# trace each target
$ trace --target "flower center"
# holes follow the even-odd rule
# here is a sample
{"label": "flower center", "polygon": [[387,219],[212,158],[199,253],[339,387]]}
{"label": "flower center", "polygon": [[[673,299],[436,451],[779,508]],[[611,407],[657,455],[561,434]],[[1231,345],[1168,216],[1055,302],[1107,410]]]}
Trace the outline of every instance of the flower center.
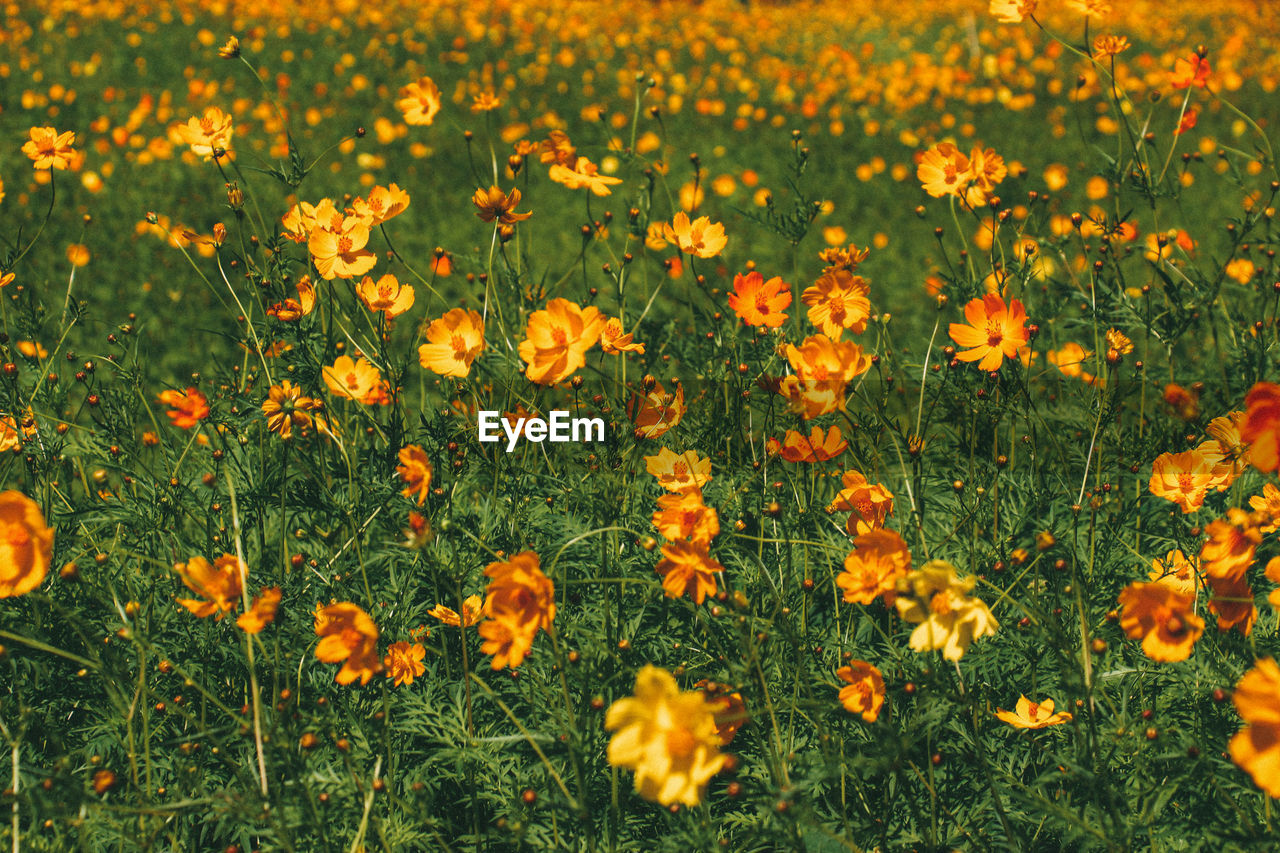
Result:
{"label": "flower center", "polygon": [[999,346],[1003,340],[1003,330],[1000,324],[994,321],[988,321],[986,328],[988,345],[994,347]]}
{"label": "flower center", "polygon": [[666,737],[666,743],[668,751],[674,758],[686,758],[691,755],[696,747],[696,741],[693,735],[688,729],[681,727],[668,730]]}
{"label": "flower center", "polygon": [[568,345],[567,340],[567,333],[565,329],[561,328],[555,328],[552,332],[552,337],[557,346],[563,347]]}

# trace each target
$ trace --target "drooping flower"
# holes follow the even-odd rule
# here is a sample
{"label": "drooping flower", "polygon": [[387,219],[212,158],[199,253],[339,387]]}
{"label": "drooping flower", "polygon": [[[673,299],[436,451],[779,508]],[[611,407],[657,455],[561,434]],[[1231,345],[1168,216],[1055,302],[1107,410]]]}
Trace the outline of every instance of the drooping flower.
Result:
{"label": "drooping flower", "polygon": [[837,670],[836,676],[847,684],[839,690],[838,698],[845,710],[853,714],[860,714],[864,722],[871,723],[877,719],[885,701],[885,687],[881,670],[865,661],[855,660]]}
{"label": "drooping flower", "polygon": [[967,362],[978,361],[980,370],[991,371],[999,369],[1005,358],[1014,359],[1019,349],[1028,343],[1028,333],[1025,327],[1027,316],[1022,301],[1015,299],[1007,306],[1000,294],[988,293],[981,299],[973,299],[964,307],[967,324],[951,323],[948,332],[959,346],[967,348],[956,353],[956,359]]}
{"label": "drooping flower", "polygon": [[515,188],[505,195],[499,187],[493,185],[487,189],[478,188],[471,199],[477,210],[476,214],[483,222],[497,222],[502,225],[511,225],[529,218],[533,212],[518,213],[514,210],[522,198],[519,189]]}
{"label": "drooping flower", "polygon": [[782,311],[792,303],[791,287],[779,277],[775,276],[767,280],[757,270],[744,275],[734,275],[733,292],[728,295],[728,305],[748,326],[757,327],[777,328],[785,322],[787,315]]}
{"label": "drooping flower", "polygon": [[392,319],[408,311],[414,302],[415,292],[412,285],[400,282],[393,274],[388,273],[383,275],[375,282],[371,276],[364,276],[357,289],[358,296],[370,311],[383,312],[387,319]]}
{"label": "drooping flower", "polygon": [[633,398],[628,413],[632,416],[636,436],[649,439],[661,437],[680,422],[686,410],[683,385],[677,385],[674,393],[667,392],[660,383],[656,383],[652,389],[642,397]]}
{"label": "drooping flower", "polygon": [[194,387],[188,387],[185,391],[165,390],[158,395],[159,402],[170,407],[166,413],[175,427],[189,429],[197,425],[199,421],[210,416],[210,410],[207,399],[204,394]]}
{"label": "drooping flower", "polygon": [[692,450],[679,454],[665,447],[656,455],[643,457],[649,474],[655,476],[662,487],[671,492],[680,493],[693,489],[701,489],[711,478],[711,462],[709,458],[701,458]]}
{"label": "drooping flower", "polygon": [[402,114],[406,123],[410,125],[431,125],[441,106],[441,97],[439,89],[430,77],[423,76],[415,82],[402,87],[399,91],[399,98],[396,102],[396,107]]}
{"label": "drooping flower", "polygon": [[216,151],[229,151],[231,146],[231,138],[233,134],[233,118],[215,106],[209,106],[201,117],[192,117],[177,129],[179,137],[190,146],[193,153],[203,157],[212,157]]}
{"label": "drooping flower", "polygon": [[1280,665],[1272,658],[1258,659],[1253,668],[1245,674],[1237,684],[1233,696],[1233,702],[1245,726],[1229,741],[1228,750],[1233,761],[1250,775],[1256,785],[1273,798],[1280,798]]}
{"label": "drooping flower", "polygon": [[869,285],[862,276],[855,275],[847,269],[837,268],[826,272],[802,293],[801,299],[809,308],[806,318],[826,335],[837,340],[845,329],[856,335],[864,333],[870,312]]}
{"label": "drooping flower", "polygon": [[75,132],[67,131],[60,134],[53,127],[31,127],[29,131],[29,140],[22,146],[22,150],[33,162],[33,168],[40,169],[64,170],[70,167],[76,155],[73,146],[75,142]]}
{"label": "drooping flower", "polygon": [[664,546],[661,551],[663,558],[654,569],[661,576],[665,596],[669,598],[679,598],[689,594],[697,605],[702,604],[707,595],[715,595],[717,589],[715,573],[724,571],[724,566],[711,557],[705,544],[680,540],[676,540]]}
{"label": "drooping flower", "polygon": [[478,621],[482,613],[483,599],[478,595],[470,595],[463,601],[461,618],[458,612],[442,604],[436,605],[427,613],[446,625],[454,627],[470,627]]}
{"label": "drooping flower", "polygon": [[474,361],[485,348],[483,319],[479,312],[470,309],[454,308],[429,324],[425,333],[428,343],[418,346],[419,364],[424,368],[445,376],[464,377],[468,375]]}
{"label": "drooping flower", "polygon": [[224,554],[211,565],[203,556],[194,556],[184,563],[177,563],[174,567],[186,587],[203,599],[177,599],[178,603],[200,619],[213,615],[219,621],[239,603],[242,595],[244,579],[247,575],[247,567],[234,554]]}
{"label": "drooping flower", "polygon": [[690,490],[682,493],[663,495],[657,499],[658,510],[651,517],[652,524],[664,538],[672,541],[687,540],[704,545],[708,544],[720,531],[718,512],[704,504],[701,492],[697,490]]}
{"label": "drooping flower", "polygon": [[1215,520],[1206,525],[1205,532],[1207,537],[1200,550],[1200,566],[1207,577],[1237,580],[1243,578],[1255,559],[1257,549],[1262,540],[1261,531],[1249,514],[1237,508],[1230,508],[1225,518]]}
{"label": "drooping flower", "polygon": [[347,685],[358,679],[363,686],[378,672],[382,671],[382,664],[377,652],[378,629],[370,615],[357,605],[348,601],[317,608],[315,616],[315,634],[321,638],[315,649],[316,658],[325,663],[344,663],[334,679],[338,684]]}
{"label": "drooping flower", "polygon": [[775,453],[785,461],[795,463],[813,463],[829,461],[848,449],[848,442],[844,439],[839,426],[834,425],[826,430],[816,426],[811,429],[810,434],[806,436],[795,430],[788,430],[782,442],[772,439],[767,442],[767,448],[770,453]]}
{"label": "drooping flower", "polygon": [[634,332],[624,334],[621,320],[617,318],[608,318],[600,339],[601,348],[606,354],[615,355],[632,352],[642,355],[645,353],[645,344],[633,341]]}
{"label": "drooping flower", "polygon": [[895,604],[902,619],[918,624],[910,639],[910,647],[917,652],[941,649],[946,660],[959,661],[974,640],[995,634],[998,625],[985,602],[970,594],[977,580],[972,577],[959,578],[955,566],[943,560],[933,560],[898,580]]}
{"label": "drooping flower", "polygon": [[722,223],[711,223],[709,217],[703,216],[692,221],[686,212],[680,211],[674,215],[672,222],[663,224],[663,235],[666,241],[678,247],[680,251],[702,258],[710,258],[719,254],[728,242]]}
{"label": "drooping flower", "polygon": [[1013,712],[998,709],[996,715],[999,719],[1017,728],[1026,729],[1040,729],[1069,722],[1073,715],[1064,711],[1054,713],[1055,703],[1050,697],[1037,702],[1030,701],[1025,695],[1021,695]]}
{"label": "drooping flower", "polygon": [[710,779],[723,767],[727,759],[719,750],[720,742],[713,708],[702,691],[681,691],[669,672],[646,664],[637,675],[634,695],[615,701],[606,712],[605,729],[614,732],[606,751],[609,764],[635,771],[635,790],[643,797],[666,806],[678,803],[692,808],[700,802]]}
{"label": "drooping flower", "polygon": [[414,678],[422,675],[425,671],[424,661],[426,650],[421,643],[410,643],[406,641],[399,641],[390,645],[383,662],[387,677],[392,678],[395,686],[412,684]]}
{"label": "drooping flower", "polygon": [[857,471],[847,471],[842,476],[842,488],[828,508],[831,511],[852,511],[847,527],[851,535],[860,535],[883,526],[887,517],[893,515],[893,495],[882,483],[871,484],[862,473]]}
{"label": "drooping flower", "polygon": [[48,527],[38,503],[15,489],[0,493],[0,599],[22,595],[38,587],[44,581],[52,556],[54,530]]}
{"label": "drooping flower", "polygon": [[545,385],[551,385],[566,379],[585,365],[585,354],[598,340],[604,328],[605,319],[596,307],[590,305],[585,309],[566,299],[558,298],[550,300],[545,309],[533,312],[529,319],[525,340],[519,344],[518,353],[527,364],[526,375],[531,381]]}
{"label": "drooping flower", "polygon": [[254,598],[249,610],[239,616],[236,621],[237,626],[249,634],[258,634],[269,624],[274,620],[282,595],[282,590],[278,587],[266,587],[261,590],[258,596]]}
{"label": "drooping flower", "polygon": [[1203,632],[1204,622],[1194,611],[1194,596],[1181,593],[1169,584],[1134,582],[1120,592],[1119,600],[1122,610],[1120,625],[1130,639],[1141,639],[1144,653],[1153,660],[1161,662],[1172,662],[1184,660],[1190,655],[1192,648]]}
{"label": "drooping flower", "polygon": [[897,532],[878,527],[854,538],[854,550],[844,559],[844,570],[836,576],[836,584],[843,592],[843,601],[851,603],[870,604],[878,597],[885,596],[887,604],[892,604],[895,597],[898,579],[907,577],[911,569],[911,555],[905,542]]}
{"label": "drooping flower", "polygon": [[573,190],[585,187],[596,196],[607,196],[611,194],[610,186],[622,183],[620,178],[599,174],[598,166],[585,157],[579,156],[571,167],[557,162],[552,164],[549,171],[550,179]]}
{"label": "drooping flower", "polygon": [[1197,450],[1190,450],[1179,453],[1164,453],[1153,460],[1151,477],[1148,486],[1152,494],[1175,503],[1187,514],[1199,510],[1207,494],[1214,483],[1213,469],[1205,455]]}
{"label": "drooping flower", "polygon": [[429,492],[433,471],[432,465],[424,449],[417,445],[410,444],[401,449],[398,454],[400,464],[397,468],[397,472],[406,485],[401,494],[413,498],[416,494],[418,506],[423,505]]}
{"label": "drooping flower", "polygon": [[1280,385],[1269,382],[1258,382],[1250,389],[1245,399],[1246,410],[1239,429],[1241,439],[1249,445],[1249,462],[1261,472],[1272,472],[1280,468]]}
{"label": "drooping flower", "polygon": [[483,607],[484,620],[477,629],[484,640],[481,651],[492,656],[491,667],[496,670],[509,666],[513,668],[520,666],[532,647],[533,640],[538,630],[550,631],[556,612],[553,582],[541,571],[538,555],[532,551],[525,551],[506,561],[492,562],[484,572],[490,578]]}

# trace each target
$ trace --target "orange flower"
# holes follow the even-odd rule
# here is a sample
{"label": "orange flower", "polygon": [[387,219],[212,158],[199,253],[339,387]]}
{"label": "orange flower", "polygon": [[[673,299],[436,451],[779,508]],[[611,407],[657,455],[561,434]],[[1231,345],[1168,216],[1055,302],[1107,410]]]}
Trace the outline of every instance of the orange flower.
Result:
{"label": "orange flower", "polygon": [[375,186],[368,195],[367,199],[358,197],[352,200],[352,208],[355,214],[368,220],[371,227],[377,226],[393,218],[403,212],[408,207],[410,200],[409,194],[392,182],[389,187]]}
{"label": "orange flower", "polygon": [[1209,608],[1218,618],[1218,630],[1224,632],[1236,627],[1245,637],[1249,635],[1258,615],[1258,611],[1254,601],[1254,593],[1246,577],[1242,575],[1235,577],[1208,577],[1208,583],[1211,593]]}
{"label": "orange flower", "polygon": [[322,371],[322,376],[329,391],[336,396],[364,403],[376,401],[383,383],[381,373],[373,364],[363,357],[356,361],[349,356],[344,355],[338,357],[333,365],[324,367]]}
{"label": "orange flower", "polygon": [[388,273],[381,276],[375,283],[371,276],[364,276],[357,289],[357,293],[368,309],[375,312],[380,311],[384,313],[387,319],[392,319],[406,312],[413,305],[415,296],[414,288],[408,284],[401,284],[393,274]]}
{"label": "orange flower", "polygon": [[186,391],[168,390],[162,392],[157,396],[160,403],[172,407],[166,414],[174,425],[183,429],[189,429],[197,425],[199,421],[210,416],[210,410],[207,399],[200,391],[193,387],[188,387]]}
{"label": "orange flower", "polygon": [[1175,454],[1163,453],[1153,461],[1151,478],[1148,485],[1152,494],[1173,502],[1180,506],[1185,514],[1200,509],[1209,489],[1214,483],[1213,469],[1203,453],[1195,449]]}
{"label": "orange flower", "polygon": [[531,381],[545,385],[552,385],[567,378],[585,365],[585,353],[598,341],[606,321],[595,306],[584,308],[566,299],[558,298],[550,301],[544,310],[536,311],[530,316],[526,332],[526,339],[519,344],[518,353],[527,364],[526,375]]}
{"label": "orange flower", "polygon": [[420,643],[410,643],[406,641],[399,641],[389,646],[388,652],[383,661],[387,677],[392,678],[395,686],[400,686],[412,683],[415,677],[420,676],[425,672],[425,666],[422,662],[425,657],[425,647]]}
{"label": "orange flower", "polygon": [[205,599],[177,599],[178,603],[200,619],[213,615],[219,621],[235,607],[242,594],[244,580],[247,575],[247,567],[234,554],[225,554],[212,565],[202,556],[192,557],[188,562],[175,564],[174,568],[188,589]]}
{"label": "orange flower", "polygon": [[318,205],[313,205],[307,202],[300,202],[294,205],[281,219],[281,223],[285,230],[285,236],[296,243],[306,243],[316,224],[316,213],[318,208],[326,211],[335,210],[332,200],[326,199]]}
{"label": "orange flower", "polygon": [[238,627],[250,634],[258,634],[269,624],[274,620],[282,594],[280,587],[268,587],[262,589],[257,597],[253,601],[249,610],[239,616],[236,621]]}
{"label": "orange flower", "polygon": [[864,722],[871,723],[877,719],[885,699],[885,687],[881,671],[876,667],[864,661],[855,660],[837,670],[837,677],[848,684],[839,690],[838,698],[845,710],[851,713],[860,714]]}
{"label": "orange flower", "polygon": [[54,530],[47,526],[39,506],[30,498],[15,489],[0,493],[0,599],[22,595],[38,587],[44,580],[51,560]]}
{"label": "orange flower", "polygon": [[419,363],[424,368],[445,376],[462,377],[467,376],[474,361],[485,348],[483,319],[476,310],[454,308],[430,323],[425,332],[428,343],[418,347]]}
{"label": "orange flower", "polygon": [[1076,342],[1068,342],[1058,350],[1050,350],[1047,354],[1047,360],[1056,367],[1066,376],[1080,379],[1087,384],[1092,385],[1099,382],[1098,377],[1082,368],[1093,355]]}
{"label": "orange flower", "polygon": [[492,186],[488,189],[478,188],[471,199],[478,210],[476,214],[483,222],[492,222],[496,219],[501,225],[511,225],[529,218],[532,212],[516,213],[514,208],[519,204],[521,197],[520,189],[514,188],[508,193],[504,194],[498,186]]}
{"label": "orange flower", "polygon": [[68,131],[60,134],[52,127],[31,127],[29,131],[29,140],[22,146],[22,150],[33,162],[33,169],[48,169],[65,170],[71,165],[76,153],[72,147],[75,141],[75,132]]}
{"label": "orange flower", "polygon": [[687,539],[698,544],[707,545],[719,533],[720,529],[717,510],[705,505],[700,490],[692,490],[679,494],[663,495],[657,499],[658,510],[651,517],[652,524],[664,538],[674,541]]}
{"label": "orange flower", "polygon": [[770,453],[776,453],[787,462],[798,463],[812,463],[828,461],[844,452],[849,447],[838,426],[833,425],[828,430],[815,426],[807,437],[795,430],[788,430],[780,444],[776,439],[770,439],[767,446]]}
{"label": "orange flower", "polygon": [[649,474],[655,476],[662,487],[671,492],[680,493],[693,489],[701,489],[711,478],[711,464],[710,459],[699,457],[697,453],[691,450],[678,454],[665,447],[656,455],[643,457]]}
{"label": "orange flower", "polygon": [[1201,548],[1200,561],[1204,573],[1211,578],[1238,579],[1243,578],[1255,559],[1257,548],[1261,541],[1261,530],[1256,526],[1248,513],[1233,507],[1224,519],[1218,519],[1208,524],[1205,530],[1207,538]]}
{"label": "orange flower", "polygon": [[401,493],[407,497],[417,496],[417,505],[422,506],[425,502],[432,479],[433,469],[424,449],[420,446],[410,444],[399,450],[398,456],[400,464],[396,469],[402,480],[407,484]]}
{"label": "orange flower", "polygon": [[753,271],[745,275],[734,275],[733,292],[728,295],[728,305],[748,326],[776,328],[782,325],[788,316],[782,311],[792,303],[791,287],[778,276],[765,280],[760,272]]}
{"label": "orange flower", "polygon": [[974,147],[971,152],[969,162],[969,171],[972,181],[966,192],[966,200],[969,205],[975,207],[986,204],[987,199],[994,189],[1007,176],[1007,168],[1003,158],[991,148]]}
{"label": "orange flower", "polygon": [[230,149],[230,144],[233,133],[233,118],[214,105],[206,109],[202,117],[191,117],[186,124],[178,126],[178,135],[184,143],[189,144],[193,153],[203,157],[212,157],[217,150],[226,151]]}
{"label": "orange flower", "polygon": [[317,608],[315,616],[315,632],[320,639],[315,651],[317,659],[325,663],[345,662],[334,679],[337,683],[347,685],[359,677],[361,685],[367,684],[374,674],[383,669],[377,653],[378,628],[369,614],[353,603],[343,602]]}
{"label": "orange flower", "polygon": [[1249,460],[1259,471],[1270,472],[1280,469],[1280,385],[1268,382],[1258,382],[1250,389],[1245,399],[1246,410],[1239,431],[1241,439],[1249,445]]}
{"label": "orange flower", "polygon": [[712,710],[714,715],[716,731],[721,746],[727,746],[733,741],[737,732],[749,719],[741,694],[736,691],[730,691],[723,685],[705,679],[701,679],[693,685],[696,690],[702,690],[707,704]]}
{"label": "orange flower", "polygon": [[917,176],[926,192],[935,198],[950,195],[960,197],[972,178],[969,159],[951,142],[942,142],[925,152],[921,156],[917,170]]}
{"label": "orange flower", "polygon": [[996,16],[999,23],[1013,24],[1022,22],[1025,18],[1033,14],[1037,5],[1036,0],[990,0],[989,9],[990,14]]}
{"label": "orange flower", "polygon": [[808,419],[844,409],[846,384],[869,369],[871,360],[859,344],[834,340],[822,334],[807,337],[799,347],[787,343],[784,351],[795,374],[782,378],[778,391],[789,399],[792,410]]}
{"label": "orange flower", "polygon": [[1200,444],[1195,450],[1203,455],[1212,470],[1214,480],[1213,487],[1219,491],[1225,491],[1244,471],[1248,463],[1249,447],[1242,440],[1239,429],[1244,413],[1236,411],[1212,420],[1205,430],[1212,438]]}
{"label": "orange flower", "polygon": [[680,598],[689,593],[698,605],[702,604],[708,594],[714,596],[717,590],[715,572],[724,572],[724,566],[709,555],[706,545],[682,540],[672,542],[661,549],[663,558],[654,569],[661,576],[665,596],[669,598]]}
{"label": "orange flower", "polygon": [[804,290],[801,297],[803,302],[810,307],[807,313],[808,320],[831,338],[838,338],[844,329],[848,329],[854,334],[862,334],[865,330],[870,311],[869,286],[866,280],[847,269],[838,268],[827,271],[810,287]]}
{"label": "orange flower", "polygon": [[1065,711],[1054,713],[1055,702],[1049,697],[1039,702],[1031,702],[1025,695],[1021,695],[1016,706],[1016,713],[997,709],[996,715],[999,719],[1017,728],[1026,729],[1040,729],[1070,721],[1073,715]]}
{"label": "orange flower", "polygon": [[1182,387],[1176,384],[1171,383],[1166,385],[1163,394],[1164,401],[1173,408],[1175,416],[1185,421],[1192,421],[1199,417],[1200,411],[1197,392]]}
{"label": "orange flower", "polygon": [[366,248],[370,235],[369,219],[359,216],[345,216],[332,207],[327,200],[317,207],[315,227],[311,230],[307,243],[314,264],[321,276],[327,280],[338,278],[350,278],[367,273],[376,264],[376,255]]}
{"label": "orange flower", "polygon": [[1198,556],[1194,561],[1186,557],[1180,549],[1169,550],[1164,558],[1154,560],[1149,575],[1150,580],[1167,585],[1181,594],[1194,597],[1196,591]]}
{"label": "orange flower", "polygon": [[555,163],[568,167],[572,166],[576,161],[576,149],[572,144],[567,134],[559,130],[551,130],[547,139],[538,144],[539,161],[545,164]]}
{"label": "orange flower", "polygon": [[859,471],[847,471],[842,476],[842,489],[828,508],[829,511],[852,511],[847,527],[850,535],[859,535],[884,526],[885,519],[893,514],[893,496],[883,484],[872,484]]}
{"label": "orange flower", "polygon": [[280,385],[269,388],[268,397],[262,404],[262,410],[266,418],[268,431],[279,434],[283,439],[290,439],[295,428],[302,437],[306,437],[313,426],[318,427],[321,432],[328,432],[328,426],[321,416],[311,414],[320,410],[323,405],[320,401],[302,394],[300,387],[295,385],[289,380],[283,380]]}
{"label": "orange flower", "polygon": [[1280,557],[1273,557],[1267,564],[1264,570],[1265,576],[1271,581],[1277,585],[1277,588],[1273,589],[1268,596],[1268,600],[1274,611],[1280,614]]}
{"label": "orange flower", "polygon": [[869,247],[859,249],[856,245],[850,244],[847,249],[835,248],[826,248],[820,251],[817,257],[825,263],[824,274],[840,270],[844,270],[851,273],[856,272],[857,268],[869,255],[870,251]]}
{"label": "orange flower", "polygon": [[1280,798],[1280,665],[1272,658],[1257,659],[1254,667],[1237,682],[1232,701],[1245,725],[1230,741],[1228,749],[1233,761],[1251,776],[1255,784],[1273,798]]}
{"label": "orange flower", "polygon": [[985,371],[999,370],[1004,358],[1014,359],[1019,349],[1028,343],[1028,335],[1025,325],[1027,317],[1022,302],[1016,298],[1006,307],[1005,301],[998,294],[988,293],[981,299],[973,299],[965,306],[965,317],[968,324],[951,323],[948,332],[959,346],[969,348],[956,353],[956,358],[966,362],[979,361],[979,368]]}
{"label": "orange flower", "polygon": [[1142,639],[1144,653],[1151,659],[1161,662],[1172,662],[1184,660],[1190,655],[1193,646],[1203,632],[1204,622],[1194,611],[1194,596],[1186,595],[1163,583],[1132,582],[1120,594],[1118,600],[1123,609],[1120,625],[1130,639]]}
{"label": "orange flower", "polygon": [[282,322],[295,322],[303,316],[309,315],[314,309],[316,302],[316,293],[309,275],[302,275],[296,285],[298,299],[289,298],[268,308],[267,314],[276,318]]}
{"label": "orange flower", "polygon": [[611,194],[610,186],[622,183],[621,179],[598,174],[598,166],[587,158],[579,156],[571,167],[557,162],[552,164],[549,171],[550,179],[573,190],[585,187],[598,196],[607,196]]}
{"label": "orange flower", "polygon": [[526,550],[506,562],[495,562],[486,567],[485,574],[492,579],[487,588],[483,611],[485,618],[478,630],[484,641],[481,647],[482,652],[494,656],[490,666],[495,670],[508,666],[517,668],[531,649],[533,639],[539,629],[550,631],[556,610],[553,583],[540,569],[538,554]]}
{"label": "orange flower", "polygon": [[645,344],[633,342],[633,333],[624,334],[621,320],[617,318],[609,318],[606,322],[600,340],[602,350],[607,354],[614,355],[629,352],[634,352],[641,355],[645,353]]}
{"label": "orange flower", "polygon": [[469,627],[475,624],[479,619],[482,611],[483,601],[479,595],[473,595],[466,598],[462,603],[463,613],[460,619],[458,612],[442,604],[436,605],[427,613],[446,625],[457,627]]}
{"label": "orange flower", "polygon": [[1174,89],[1186,89],[1190,87],[1205,88],[1211,71],[1209,62],[1195,53],[1188,57],[1179,57],[1175,62],[1174,70],[1171,75],[1170,82]]}
{"label": "orange flower", "polygon": [[691,222],[687,212],[678,211],[670,224],[663,223],[663,235],[666,241],[678,247],[680,251],[702,258],[710,258],[719,254],[728,242],[722,223],[710,223],[709,217],[703,216]]}
{"label": "orange flower", "polygon": [[683,385],[677,385],[675,394],[667,393],[660,382],[642,398],[633,398],[628,412],[634,418],[636,437],[657,438],[663,435],[680,422],[686,410]]}
{"label": "orange flower", "polygon": [[441,98],[439,89],[429,77],[424,76],[415,82],[402,87],[399,91],[399,98],[396,102],[396,107],[402,114],[406,123],[410,125],[431,125],[441,106]]}
{"label": "orange flower", "polygon": [[881,595],[886,596],[886,603],[892,604],[898,579],[906,577],[911,569],[911,555],[905,542],[897,532],[880,528],[871,530],[856,537],[853,544],[855,549],[844,559],[844,570],[836,577],[836,584],[843,592],[843,601],[851,603],[869,604]]}

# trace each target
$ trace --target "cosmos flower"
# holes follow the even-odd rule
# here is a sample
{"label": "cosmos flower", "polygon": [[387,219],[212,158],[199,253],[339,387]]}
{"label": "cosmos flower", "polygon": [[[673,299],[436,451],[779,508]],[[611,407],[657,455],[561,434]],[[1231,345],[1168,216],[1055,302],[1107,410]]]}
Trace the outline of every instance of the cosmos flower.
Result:
{"label": "cosmos flower", "polygon": [[1027,317],[1022,301],[1014,299],[1008,306],[998,294],[988,293],[983,298],[971,300],[965,307],[966,324],[952,323],[949,327],[949,334],[960,347],[966,348],[956,353],[956,358],[966,362],[979,361],[979,369],[986,371],[999,370],[1005,358],[1014,359],[1019,349],[1028,343],[1028,333],[1025,327]]}
{"label": "cosmos flower", "polygon": [[343,602],[317,608],[315,616],[315,633],[320,639],[315,650],[316,658],[325,663],[344,663],[334,679],[338,684],[347,685],[358,679],[363,686],[378,672],[382,671],[382,664],[377,652],[378,630],[370,615],[354,603]]}
{"label": "cosmos flower", "polygon": [[753,271],[745,275],[734,275],[733,292],[728,295],[728,306],[749,326],[756,327],[779,328],[789,316],[782,311],[792,303],[791,286],[777,276],[765,280],[761,273]]}
{"label": "cosmos flower", "polygon": [[1055,703],[1050,697],[1038,702],[1031,701],[1025,695],[1021,695],[1016,705],[1016,711],[997,710],[996,715],[999,719],[1017,728],[1026,729],[1040,729],[1069,722],[1073,717],[1069,712],[1054,712]]}
{"label": "cosmos flower", "polygon": [[1134,582],[1120,592],[1119,600],[1122,610],[1120,625],[1130,639],[1141,639],[1144,653],[1153,660],[1161,662],[1174,662],[1186,659],[1203,631],[1204,621],[1194,613],[1194,597],[1183,593],[1167,584]]}
{"label": "cosmos flower", "polygon": [[22,595],[38,587],[44,581],[52,556],[54,530],[48,527],[38,503],[15,489],[0,493],[0,599]]}
{"label": "cosmos flower", "polygon": [[29,131],[29,140],[22,146],[22,150],[33,162],[33,168],[38,169],[64,170],[70,167],[76,155],[74,148],[75,132],[68,131],[60,134],[52,127],[31,127]]}
{"label": "cosmos flower", "polygon": [[837,670],[836,676],[847,684],[839,690],[838,698],[845,710],[853,714],[860,714],[864,722],[871,723],[877,719],[885,700],[885,687],[881,670],[865,661],[855,660]]}

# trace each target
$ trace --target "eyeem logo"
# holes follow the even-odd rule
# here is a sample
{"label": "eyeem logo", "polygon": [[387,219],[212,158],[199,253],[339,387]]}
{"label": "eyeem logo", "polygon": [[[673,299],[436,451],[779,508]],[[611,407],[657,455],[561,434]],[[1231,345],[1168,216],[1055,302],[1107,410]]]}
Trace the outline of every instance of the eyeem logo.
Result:
{"label": "eyeem logo", "polygon": [[490,443],[500,441],[499,426],[507,439],[506,452],[512,452],[521,437],[536,443],[547,441],[560,443],[571,442],[577,443],[600,442],[604,440],[605,423],[602,418],[571,418],[569,412],[564,410],[552,410],[548,419],[537,417],[506,418],[499,411],[483,410],[478,413],[478,438],[480,442]]}

